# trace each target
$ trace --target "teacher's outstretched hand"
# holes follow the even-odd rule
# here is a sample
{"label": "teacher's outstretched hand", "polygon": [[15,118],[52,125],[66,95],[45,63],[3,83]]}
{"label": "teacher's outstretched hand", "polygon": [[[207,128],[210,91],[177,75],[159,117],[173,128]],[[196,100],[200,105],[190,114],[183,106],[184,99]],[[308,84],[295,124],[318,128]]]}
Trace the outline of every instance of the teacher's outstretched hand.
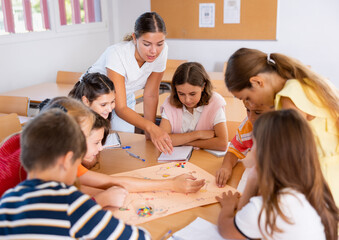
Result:
{"label": "teacher's outstretched hand", "polygon": [[167,132],[166,132],[162,129],[159,127],[155,125],[152,125],[154,126],[150,129],[149,134],[151,140],[158,150],[164,153],[168,153],[171,154],[173,150],[172,140],[171,139]]}

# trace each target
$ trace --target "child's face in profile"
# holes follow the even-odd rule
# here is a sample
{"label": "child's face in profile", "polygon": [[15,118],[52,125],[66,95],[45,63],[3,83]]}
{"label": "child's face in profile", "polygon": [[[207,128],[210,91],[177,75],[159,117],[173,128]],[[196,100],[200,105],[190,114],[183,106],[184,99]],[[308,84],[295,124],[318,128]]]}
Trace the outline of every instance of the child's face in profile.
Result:
{"label": "child's face in profile", "polygon": [[99,128],[101,129],[93,129],[90,134],[86,139],[87,147],[87,151],[82,163],[86,168],[90,168],[94,166],[96,163],[96,157],[99,152],[103,149],[101,141],[102,141],[104,134],[104,128]]}
{"label": "child's face in profile", "polygon": [[188,83],[183,83],[185,84],[177,85],[175,86],[180,102],[184,105],[185,105],[188,110],[195,108],[199,102],[200,101],[203,89],[203,87],[197,86],[192,85]]}
{"label": "child's face in profile", "polygon": [[100,115],[104,118],[107,119],[109,115],[115,107],[115,94],[113,91],[109,93],[101,95],[92,102],[93,103],[87,104],[85,102],[85,105],[87,105],[94,111]]}
{"label": "child's face in profile", "polygon": [[273,110],[273,107],[269,107],[265,105],[260,105],[250,104],[248,101],[244,101],[244,105],[245,105],[247,111],[247,115],[250,122],[253,124],[260,115],[266,112]]}
{"label": "child's face in profile", "polygon": [[256,162],[256,142],[254,138],[253,139],[253,144],[251,149],[248,153],[244,159],[242,159],[242,161],[244,165],[246,168],[250,168],[254,166],[255,166]]}

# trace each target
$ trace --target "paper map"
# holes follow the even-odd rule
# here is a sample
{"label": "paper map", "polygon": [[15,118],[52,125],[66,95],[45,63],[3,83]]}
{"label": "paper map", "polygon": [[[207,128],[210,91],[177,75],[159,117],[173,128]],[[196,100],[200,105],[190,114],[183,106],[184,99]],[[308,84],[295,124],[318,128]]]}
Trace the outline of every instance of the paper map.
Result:
{"label": "paper map", "polygon": [[218,202],[214,197],[218,195],[221,196],[221,193],[229,190],[236,191],[233,187],[227,186],[224,188],[217,188],[215,181],[215,177],[209,173],[193,164],[188,162],[179,164],[179,163],[173,162],[140,169],[124,173],[114,174],[114,176],[129,176],[147,179],[160,179],[171,178],[186,173],[190,173],[198,179],[205,179],[205,185],[196,193],[185,194],[168,191],[145,192],[139,193],[131,193],[127,196],[124,207],[112,211],[115,217],[124,221],[129,224],[140,224],[146,222],[181,211],[200,206]]}

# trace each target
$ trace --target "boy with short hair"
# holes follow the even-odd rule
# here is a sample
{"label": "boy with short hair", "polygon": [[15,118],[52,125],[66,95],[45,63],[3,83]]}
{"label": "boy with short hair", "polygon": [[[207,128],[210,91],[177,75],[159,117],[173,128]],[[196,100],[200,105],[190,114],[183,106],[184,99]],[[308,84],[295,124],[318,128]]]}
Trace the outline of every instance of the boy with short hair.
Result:
{"label": "boy with short hair", "polygon": [[95,239],[149,239],[149,235],[137,227],[126,225],[121,221],[113,217],[111,212],[105,211],[88,196],[83,194],[75,186],[70,186],[75,180],[78,166],[86,151],[86,139],[77,123],[65,113],[58,109],[53,109],[39,115],[24,127],[21,138],[21,161],[28,174],[28,179],[5,193],[0,201],[0,237],[5,236],[10,238],[31,239],[61,239],[72,238]]}
{"label": "boy with short hair", "polygon": [[263,105],[261,106],[250,104],[246,101],[243,102],[247,111],[247,116],[240,125],[236,133],[230,144],[226,154],[223,161],[221,168],[217,170],[216,177],[216,183],[218,187],[225,187],[226,183],[231,176],[233,168],[239,159],[244,160],[247,154],[251,149],[253,144],[252,137],[252,133],[253,125],[257,118],[262,114],[266,112],[274,110],[273,106],[269,107]]}

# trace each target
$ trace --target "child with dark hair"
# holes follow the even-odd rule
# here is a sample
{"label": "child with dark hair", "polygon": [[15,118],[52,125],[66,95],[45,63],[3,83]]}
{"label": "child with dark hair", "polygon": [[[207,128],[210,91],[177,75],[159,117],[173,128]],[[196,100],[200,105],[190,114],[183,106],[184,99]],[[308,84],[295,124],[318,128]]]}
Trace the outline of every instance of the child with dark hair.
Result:
{"label": "child with dark hair", "polygon": [[171,83],[172,87],[171,94],[165,101],[161,107],[162,117],[160,127],[166,131],[170,135],[173,146],[184,145],[190,145],[196,147],[225,151],[227,147],[227,133],[225,111],[225,107],[226,103],[223,97],[217,93],[212,91],[212,85],[207,73],[201,64],[194,62],[188,62],[180,65],[175,72]]}
{"label": "child with dark hair", "polygon": [[115,107],[115,91],[113,83],[106,75],[98,73],[88,73],[83,75],[80,81],[78,81],[70,92],[68,96],[79,100],[106,119],[111,119],[112,111]]}
{"label": "child with dark hair", "polygon": [[0,200],[0,236],[12,237],[25,239],[42,238],[63,238],[106,239],[120,236],[121,239],[150,239],[149,235],[145,231],[133,226],[126,225],[121,221],[113,217],[111,212],[105,211],[88,196],[78,191],[76,187],[72,186],[76,178],[77,170],[86,151],[86,139],[77,122],[61,110],[53,109],[40,114],[25,126],[21,138],[21,161],[28,174],[28,179],[12,189],[8,190]]}

